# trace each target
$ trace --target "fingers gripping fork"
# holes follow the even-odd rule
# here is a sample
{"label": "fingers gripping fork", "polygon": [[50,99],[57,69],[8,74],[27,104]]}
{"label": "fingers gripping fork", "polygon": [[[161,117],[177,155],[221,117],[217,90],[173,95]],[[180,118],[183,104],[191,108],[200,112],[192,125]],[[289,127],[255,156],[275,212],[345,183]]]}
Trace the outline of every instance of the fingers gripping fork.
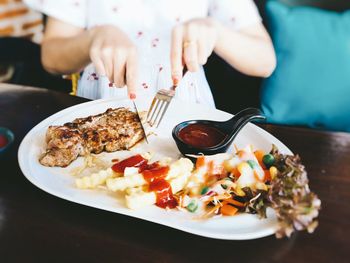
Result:
{"label": "fingers gripping fork", "polygon": [[[176,85],[174,85],[169,89],[162,89],[157,92],[151,104],[147,117],[147,121],[151,126],[155,126],[158,127],[164,116],[168,108],[171,101],[175,94]],[[183,69],[182,76],[184,77],[187,72],[187,68],[185,65]]]}

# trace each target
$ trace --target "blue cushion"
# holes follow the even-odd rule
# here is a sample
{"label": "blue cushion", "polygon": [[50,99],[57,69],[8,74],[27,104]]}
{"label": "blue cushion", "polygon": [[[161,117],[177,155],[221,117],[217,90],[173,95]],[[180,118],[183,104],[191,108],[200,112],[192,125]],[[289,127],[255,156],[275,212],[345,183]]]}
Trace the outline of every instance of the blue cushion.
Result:
{"label": "blue cushion", "polygon": [[275,47],[277,58],[277,67],[272,76],[264,81],[261,91],[261,105],[264,112],[267,116],[269,122],[292,125],[304,125],[315,128],[350,132],[350,11],[340,13],[309,7],[291,7],[272,0],[267,3],[266,10],[270,31]]}

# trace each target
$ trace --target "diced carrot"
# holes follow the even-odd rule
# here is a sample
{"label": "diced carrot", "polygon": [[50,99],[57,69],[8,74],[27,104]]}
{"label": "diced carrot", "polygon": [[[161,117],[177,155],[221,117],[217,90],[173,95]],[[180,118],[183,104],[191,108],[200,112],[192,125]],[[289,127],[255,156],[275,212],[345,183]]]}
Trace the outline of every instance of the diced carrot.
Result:
{"label": "diced carrot", "polygon": [[241,174],[238,170],[237,167],[234,167],[231,171],[231,173],[236,177],[234,178],[239,178]]}
{"label": "diced carrot", "polygon": [[213,175],[211,174],[215,174],[214,173],[215,166],[214,161],[209,161],[207,166],[208,168],[208,174]]}
{"label": "diced carrot", "polygon": [[205,157],[203,156],[199,156],[196,161],[196,167],[197,169],[205,165]]}
{"label": "diced carrot", "polygon": [[244,207],[245,205],[245,204],[240,202],[233,199],[226,199],[225,201],[230,204],[240,207]]}
{"label": "diced carrot", "polygon": [[264,181],[266,182],[267,181],[271,181],[271,175],[269,170],[267,169],[265,169],[264,172]]}
{"label": "diced carrot", "polygon": [[244,158],[245,154],[246,155],[245,151],[241,150],[237,151],[236,155],[237,154],[239,158]]}
{"label": "diced carrot", "polygon": [[222,206],[220,210],[222,215],[228,216],[232,216],[236,214],[238,210],[237,208],[232,206],[228,204],[226,204]]}
{"label": "diced carrot", "polygon": [[256,150],[254,153],[255,156],[257,160],[261,167],[263,167],[264,170],[266,168],[263,162],[263,156],[265,155],[264,151],[260,150]]}

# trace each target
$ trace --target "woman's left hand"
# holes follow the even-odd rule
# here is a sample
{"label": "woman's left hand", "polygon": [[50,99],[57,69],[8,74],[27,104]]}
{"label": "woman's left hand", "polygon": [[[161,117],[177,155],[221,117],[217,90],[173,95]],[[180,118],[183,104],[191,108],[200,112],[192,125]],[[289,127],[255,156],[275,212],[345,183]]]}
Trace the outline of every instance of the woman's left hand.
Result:
{"label": "woman's left hand", "polygon": [[208,58],[212,53],[215,47],[218,37],[218,23],[214,20],[210,18],[202,18],[190,20],[182,24],[175,26],[172,31],[171,50],[171,56],[172,78],[175,86],[181,78],[184,65],[186,65],[187,69],[192,72],[198,71],[200,65],[204,65],[207,61]]}

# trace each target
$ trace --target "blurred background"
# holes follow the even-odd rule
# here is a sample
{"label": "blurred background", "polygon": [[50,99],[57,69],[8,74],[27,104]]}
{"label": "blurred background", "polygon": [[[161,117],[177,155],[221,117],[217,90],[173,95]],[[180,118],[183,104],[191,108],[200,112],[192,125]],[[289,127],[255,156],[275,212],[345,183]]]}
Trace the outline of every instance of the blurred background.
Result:
{"label": "blurred background", "polygon": [[30,9],[20,0],[0,0],[0,82],[48,88],[64,92],[70,92],[71,88],[71,81],[63,79],[62,76],[54,76],[46,72],[42,66],[40,56],[40,43],[42,39],[45,21],[45,17],[41,14]]}
{"label": "blurred background", "polygon": [[[206,71],[208,80],[215,95],[216,104],[219,109],[233,113],[238,111],[243,108],[251,106],[258,107],[261,105],[260,94],[263,80],[259,78],[254,78],[247,76],[241,74],[230,67],[218,57],[213,55],[206,66]],[[350,9],[350,0],[280,0],[281,3],[292,7],[309,7],[316,8],[327,11],[333,11],[338,13],[342,13]],[[255,0],[255,2],[258,7],[264,23],[272,37],[274,33],[268,21],[268,14],[266,8],[267,0]],[[239,95],[231,97],[224,94],[221,90],[227,86],[232,87],[243,87],[239,89],[235,89],[235,91],[239,90]],[[347,83],[349,88],[348,94],[350,97],[350,70]],[[349,21],[344,21],[344,27],[350,26]],[[322,62],[322,57],[324,54],[320,53],[319,55],[321,64]],[[298,31],[295,31],[295,38],[298,38]],[[350,29],[349,32],[344,32],[348,37],[350,34]],[[316,28],[316,32],[318,30],[322,31],[322,28]],[[317,41],[317,35],[313,36]],[[284,19],[288,19],[287,14]],[[314,18],[310,17],[310,21]],[[329,35],[330,39],[333,36]],[[277,43],[275,42],[275,48]],[[350,117],[348,121],[350,122]]]}
{"label": "blurred background", "polygon": [[[273,75],[266,80],[243,75],[233,69],[217,56],[213,55],[205,67],[206,74],[214,95],[217,108],[231,113],[235,113],[246,107],[261,107],[268,116],[271,123],[290,125],[298,125],[318,129],[350,132],[350,52],[350,0],[255,0],[264,22],[274,42],[277,56],[277,68]],[[0,82],[26,85],[47,88],[67,93],[71,92],[73,82],[70,76],[55,76],[48,73],[43,69],[40,59],[40,44],[45,24],[45,17],[41,14],[28,9],[20,0],[0,0]],[[228,91],[233,95],[228,96],[223,90]]]}

